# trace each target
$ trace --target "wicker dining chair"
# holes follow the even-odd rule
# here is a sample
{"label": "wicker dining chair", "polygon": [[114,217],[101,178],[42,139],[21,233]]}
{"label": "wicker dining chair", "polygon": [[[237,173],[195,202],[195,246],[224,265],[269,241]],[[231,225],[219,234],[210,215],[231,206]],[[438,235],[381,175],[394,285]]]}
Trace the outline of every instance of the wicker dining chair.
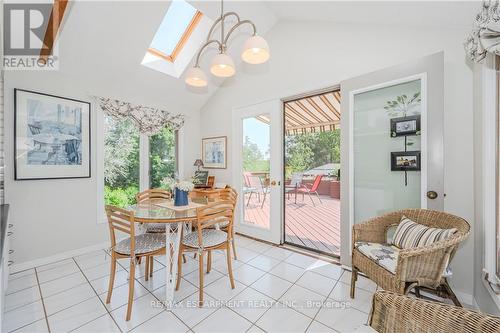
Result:
{"label": "wicker dining chair", "polygon": [[479,332],[486,333],[500,333],[500,317],[493,316],[479,312],[451,305],[424,300],[385,291],[379,291],[374,294],[372,304],[372,309],[369,320],[369,325],[375,330],[380,333],[399,333],[403,332],[420,333],[475,333]]}
{"label": "wicker dining chair", "polygon": [[[232,270],[232,266],[230,248],[233,223],[233,215],[234,211],[232,202],[220,200],[197,209],[197,230],[188,234],[184,235],[180,245],[178,264],[178,272],[176,290],[179,290],[182,274],[182,263],[181,256],[186,252],[194,252],[198,254],[199,268],[199,305],[203,306],[204,270],[204,254],[207,253],[207,273],[211,272],[212,254],[212,250],[226,250],[227,263],[231,289],[235,288]],[[227,233],[214,227],[214,226],[224,222],[227,221],[228,225]]]}
{"label": "wicker dining chair", "polygon": [[[233,212],[235,211],[236,203],[237,205],[238,193],[232,187],[228,187],[226,188],[221,190],[219,196],[220,199],[223,200],[231,201],[233,204]],[[235,244],[235,239],[234,220],[232,221],[232,226],[231,242],[231,246],[233,251],[234,259],[237,260],[237,256]],[[220,229],[226,232],[229,232],[229,223],[227,222],[220,225],[219,224]],[[234,214],[233,213],[233,217],[234,219]]]}
{"label": "wicker dining chair", "polygon": [[[111,257],[111,270],[106,301],[107,305],[111,300],[114,283],[117,259],[130,258],[128,304],[126,316],[126,320],[130,321],[134,292],[135,270],[136,259],[145,257],[146,261],[146,269],[145,280],[152,272],[152,266],[147,265],[155,255],[162,255],[166,254],[166,241],[164,235],[160,234],[142,234],[136,235],[135,230],[135,220],[134,213],[114,206],[106,205],[106,211],[110,233],[111,245],[110,251]],[[117,242],[116,232],[118,231],[129,236]]]}
{"label": "wicker dining chair", "polygon": [[[384,215],[353,226],[352,241],[352,265],[351,288],[351,298],[355,297],[355,288],[358,272],[362,272],[384,290],[405,294],[414,288],[417,296],[422,289],[442,297],[450,298],[456,306],[462,306],[449,285],[445,273],[455,253],[460,242],[466,239],[470,231],[470,224],[462,218],[444,212],[424,209],[408,209],[389,213]],[[429,227],[445,229],[455,228],[457,230],[451,237],[426,246],[398,250],[396,254],[394,271],[385,268],[378,261],[371,258],[361,252],[358,247],[363,243],[371,243],[380,244],[383,252],[390,247],[382,245],[387,243],[387,231],[399,224],[403,215],[415,222]]]}

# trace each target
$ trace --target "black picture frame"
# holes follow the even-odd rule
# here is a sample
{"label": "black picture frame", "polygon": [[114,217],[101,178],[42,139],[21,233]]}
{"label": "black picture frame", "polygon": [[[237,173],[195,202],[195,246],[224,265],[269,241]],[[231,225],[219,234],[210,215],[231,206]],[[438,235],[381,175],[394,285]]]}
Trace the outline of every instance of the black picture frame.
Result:
{"label": "black picture frame", "polygon": [[193,178],[193,184],[195,185],[195,189],[197,187],[206,187],[208,182],[209,171],[195,171],[195,174]]}
{"label": "black picture frame", "polygon": [[401,151],[399,152],[391,152],[391,171],[421,171],[421,151]]}
{"label": "black picture frame", "polygon": [[[65,179],[70,179],[91,178],[92,153],[91,148],[92,141],[91,134],[91,116],[92,108],[90,102],[40,92],[17,88],[15,88],[14,91],[14,166],[14,180],[18,181],[33,180]],[[85,151],[86,160],[84,164],[82,162],[82,170],[81,175],[59,176],[25,176],[26,171],[20,172],[20,164],[18,160],[19,153],[18,138],[19,132],[18,130],[20,110],[19,101],[20,95],[24,93],[36,95],[78,103],[80,103],[86,107],[82,113],[81,117],[82,125],[85,120],[88,129],[84,131],[81,127],[81,134],[85,134],[87,147],[82,147],[82,152]],[[84,118],[83,112],[88,113]]]}
{"label": "black picture frame", "polygon": [[412,116],[394,118],[390,119],[390,127],[391,131],[390,133],[391,137],[407,136],[416,135],[420,135],[421,126],[420,115]]}

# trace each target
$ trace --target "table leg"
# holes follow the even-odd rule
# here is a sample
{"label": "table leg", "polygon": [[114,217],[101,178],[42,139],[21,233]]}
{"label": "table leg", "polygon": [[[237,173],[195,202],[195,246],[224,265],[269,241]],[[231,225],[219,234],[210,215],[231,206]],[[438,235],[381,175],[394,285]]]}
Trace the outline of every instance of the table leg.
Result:
{"label": "table leg", "polygon": [[184,222],[179,222],[175,224],[167,224],[165,232],[166,242],[166,294],[165,305],[168,311],[172,310],[174,303],[174,292],[176,284],[177,276],[177,270],[179,249],[182,233]]}

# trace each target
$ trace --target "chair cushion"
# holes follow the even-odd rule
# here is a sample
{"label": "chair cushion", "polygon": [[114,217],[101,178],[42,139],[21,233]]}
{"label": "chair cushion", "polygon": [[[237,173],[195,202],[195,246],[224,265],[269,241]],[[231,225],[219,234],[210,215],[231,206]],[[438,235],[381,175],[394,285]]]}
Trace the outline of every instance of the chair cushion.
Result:
{"label": "chair cushion", "polygon": [[[142,254],[154,251],[159,250],[165,247],[166,243],[165,234],[146,233],[135,236],[135,254]],[[122,254],[130,255],[131,238],[129,237],[117,243],[114,248],[115,252]]]}
{"label": "chair cushion", "polygon": [[144,225],[147,233],[165,233],[166,228],[166,224],[164,223],[149,223]]}
{"label": "chair cushion", "polygon": [[396,269],[397,261],[400,250],[395,246],[388,244],[384,244],[365,242],[356,242],[355,247],[363,254],[369,258],[375,261],[382,267],[395,275]]}
{"label": "chair cushion", "polygon": [[[202,229],[202,243],[204,247],[210,247],[214,246],[219,245],[227,241],[228,237],[227,233],[223,231],[214,229]],[[183,244],[189,247],[197,248],[199,247],[198,236],[198,232],[196,231],[188,234],[184,236],[183,240]]]}
{"label": "chair cushion", "polygon": [[405,249],[431,245],[432,243],[447,239],[453,235],[458,230],[454,228],[448,229],[443,229],[428,227],[424,225],[416,223],[405,216],[403,216],[395,232],[392,243],[399,248]]}

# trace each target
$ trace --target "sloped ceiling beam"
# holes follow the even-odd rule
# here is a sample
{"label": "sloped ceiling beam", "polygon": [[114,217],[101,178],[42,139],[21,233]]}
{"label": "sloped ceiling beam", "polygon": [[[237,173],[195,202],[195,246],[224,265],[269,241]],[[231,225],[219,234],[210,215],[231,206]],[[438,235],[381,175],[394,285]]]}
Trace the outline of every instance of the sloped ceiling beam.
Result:
{"label": "sloped ceiling beam", "polygon": [[44,38],[43,45],[40,51],[40,59],[47,59],[53,53],[53,49],[58,32],[61,26],[62,21],[68,5],[69,0],[54,0],[53,8],[51,13]]}

